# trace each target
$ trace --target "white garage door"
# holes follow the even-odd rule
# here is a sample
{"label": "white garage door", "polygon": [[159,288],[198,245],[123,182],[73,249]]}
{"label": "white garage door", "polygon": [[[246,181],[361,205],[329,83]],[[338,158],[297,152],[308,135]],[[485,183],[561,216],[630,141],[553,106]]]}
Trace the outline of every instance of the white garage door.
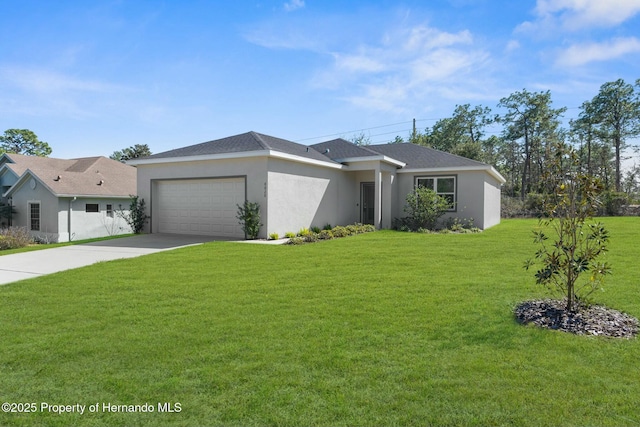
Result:
{"label": "white garage door", "polygon": [[237,205],[243,205],[245,198],[245,178],[224,178],[216,179],[171,180],[157,182],[157,198],[154,208],[154,220],[158,221],[158,232],[163,233],[207,235],[238,238],[244,238],[244,234],[236,217],[237,211]]}

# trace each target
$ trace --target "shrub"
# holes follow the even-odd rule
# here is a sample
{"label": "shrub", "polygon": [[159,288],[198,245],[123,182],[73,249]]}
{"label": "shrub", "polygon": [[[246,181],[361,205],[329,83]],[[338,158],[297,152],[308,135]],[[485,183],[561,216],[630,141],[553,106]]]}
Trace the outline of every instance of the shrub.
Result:
{"label": "shrub", "polygon": [[296,237],[296,234],[294,232],[290,232],[290,231],[285,233],[285,237],[290,239]]}
{"label": "shrub", "polygon": [[272,240],[278,240],[279,238],[279,234],[277,233],[273,233],[269,234],[269,239]]}
{"label": "shrub", "polygon": [[241,225],[247,239],[257,239],[261,225],[260,221],[259,204],[253,202],[245,201],[243,205],[237,205],[238,209],[236,217]]}
{"label": "shrub", "polygon": [[622,192],[608,191],[604,191],[599,198],[601,205],[598,211],[598,215],[615,216],[621,216],[623,213],[623,206],[629,204],[629,198],[627,194]]}
{"label": "shrub", "polygon": [[348,233],[348,235],[353,235],[358,234],[358,226],[356,225],[348,225],[345,227]]}
{"label": "shrub", "polygon": [[150,217],[145,212],[146,203],[144,199],[137,196],[130,196],[131,200],[128,213],[121,209],[117,210],[116,214],[123,219],[131,228],[134,234],[140,234]]}
{"label": "shrub", "polygon": [[310,232],[303,237],[304,242],[307,243],[313,243],[318,241],[318,236],[316,233]]}
{"label": "shrub", "polygon": [[334,238],[334,236],[331,230],[328,230],[324,229],[319,233],[318,238],[322,240],[329,240]]}
{"label": "shrub", "polygon": [[349,234],[348,230],[345,227],[341,226],[337,226],[332,229],[332,233],[335,238],[347,237]]}
{"label": "shrub", "polygon": [[419,186],[407,195],[404,210],[408,215],[410,227],[413,231],[419,228],[434,230],[438,219],[451,207],[449,202],[446,198],[439,196],[434,190]]}
{"label": "shrub", "polygon": [[324,225],[323,230],[327,230],[328,231],[332,229],[332,226],[331,225],[327,223],[327,224]]}
{"label": "shrub", "polygon": [[27,246],[33,242],[33,240],[27,229],[24,227],[8,227],[10,228],[0,229],[0,250],[4,250],[21,248]]}
{"label": "shrub", "polygon": [[305,237],[307,235],[311,233],[311,232],[308,228],[304,227],[298,231],[297,236],[301,237]]}
{"label": "shrub", "polygon": [[285,244],[292,245],[303,245],[301,244],[305,243],[304,238],[295,236],[291,238],[290,238],[288,242]]}
{"label": "shrub", "polygon": [[321,230],[319,227],[315,226],[313,227],[311,227],[311,231],[316,234],[318,234],[322,231]]}

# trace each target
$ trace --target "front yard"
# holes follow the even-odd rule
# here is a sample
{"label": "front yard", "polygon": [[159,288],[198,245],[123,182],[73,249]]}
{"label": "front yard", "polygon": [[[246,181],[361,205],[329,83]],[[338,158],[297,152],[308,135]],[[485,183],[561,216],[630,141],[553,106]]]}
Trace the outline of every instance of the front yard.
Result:
{"label": "front yard", "polygon": [[[384,231],[301,246],[248,245],[229,242],[216,242],[133,259],[110,262],[0,287],[0,396],[3,403],[35,403],[35,413],[0,413],[0,425],[177,425],[529,425],[639,425],[640,382],[637,375],[640,346],[638,339],[622,340],[583,337],[518,325],[511,311],[518,302],[547,295],[521,266],[536,250],[531,237],[534,220],[509,220],[483,233],[458,235],[416,234]],[[612,237],[608,259],[614,268],[605,291],[596,296],[597,301],[640,318],[640,263],[640,218],[605,218]],[[85,405],[84,413],[56,414],[46,405]],[[113,405],[141,405],[137,407],[115,406],[137,412],[112,411]],[[141,412],[148,403],[155,411]]]}

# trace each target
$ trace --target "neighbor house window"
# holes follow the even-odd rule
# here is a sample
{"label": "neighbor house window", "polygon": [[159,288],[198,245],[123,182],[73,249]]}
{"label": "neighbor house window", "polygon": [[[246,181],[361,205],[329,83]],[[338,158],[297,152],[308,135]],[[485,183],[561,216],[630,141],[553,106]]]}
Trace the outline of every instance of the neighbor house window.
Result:
{"label": "neighbor house window", "polygon": [[40,203],[29,203],[29,215],[30,231],[40,231]]}
{"label": "neighbor house window", "polygon": [[441,177],[416,177],[416,187],[424,187],[433,190],[440,196],[444,197],[449,203],[449,211],[455,211],[456,197],[456,176],[445,176]]}
{"label": "neighbor house window", "polygon": [[99,212],[99,204],[91,204],[87,203],[85,207],[85,211],[88,213],[95,213]]}
{"label": "neighbor house window", "polygon": [[112,204],[107,204],[106,207],[106,215],[109,217],[113,218],[114,216],[114,214]]}

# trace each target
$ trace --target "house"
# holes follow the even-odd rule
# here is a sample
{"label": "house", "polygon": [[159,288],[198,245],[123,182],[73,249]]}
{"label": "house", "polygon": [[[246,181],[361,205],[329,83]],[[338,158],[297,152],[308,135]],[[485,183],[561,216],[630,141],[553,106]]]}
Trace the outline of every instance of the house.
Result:
{"label": "house", "polygon": [[452,202],[447,216],[472,219],[477,227],[484,229],[500,223],[500,187],[506,180],[491,166],[483,163],[413,144],[396,144],[357,146],[343,139],[337,139],[309,146],[253,132],[238,135],[177,149],[130,161],[138,170],[138,196],[145,199],[150,209],[149,231],[153,233],[180,233],[203,234],[240,238],[244,235],[236,217],[237,207],[246,200],[259,203],[262,225],[260,237],[264,238],[273,233],[295,232],[304,227],[347,224],[358,222],[373,224],[379,228],[391,228],[393,218],[404,216],[403,209],[407,194],[418,185],[431,187]]}
{"label": "house", "polygon": [[51,242],[62,242],[130,233],[131,229],[116,212],[121,209],[125,212],[129,210],[130,198],[136,191],[136,169],[128,165],[103,157],[93,157],[73,159],[58,159],[5,153],[0,156],[0,203],[11,206],[13,213],[7,218],[0,218],[0,226],[13,226],[26,227],[36,239]]}

